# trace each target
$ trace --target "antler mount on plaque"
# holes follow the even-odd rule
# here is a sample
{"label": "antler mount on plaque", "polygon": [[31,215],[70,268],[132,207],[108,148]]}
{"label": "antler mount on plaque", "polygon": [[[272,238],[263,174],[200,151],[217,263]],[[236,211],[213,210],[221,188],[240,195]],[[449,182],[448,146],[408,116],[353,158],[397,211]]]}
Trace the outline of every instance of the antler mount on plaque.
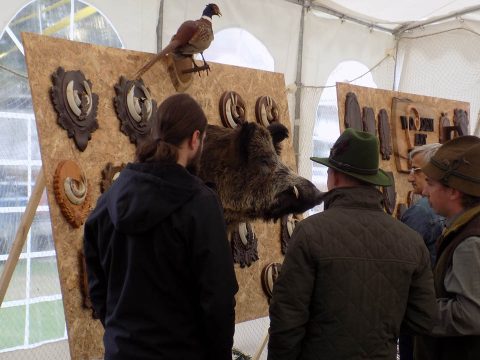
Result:
{"label": "antler mount on plaque", "polygon": [[219,110],[222,123],[225,127],[231,128],[235,128],[245,122],[246,106],[244,101],[239,94],[234,91],[227,91],[222,94],[220,99],[219,106]]}
{"label": "antler mount on plaque", "polygon": [[257,99],[255,107],[255,111],[257,122],[266,127],[267,127],[273,122],[280,122],[280,116],[278,107],[275,101],[272,97],[268,96],[262,96]]}
{"label": "antler mount on plaque", "polygon": [[250,266],[254,262],[259,259],[258,254],[257,245],[258,241],[256,236],[250,223],[246,222],[241,222],[238,226],[231,234],[231,243],[234,263],[240,264],[240,267]]}
{"label": "antler mount on plaque", "polygon": [[92,85],[90,81],[86,79],[83,73],[79,70],[73,71],[66,71],[60,66],[52,75],[53,85],[51,89],[51,96],[54,107],[58,115],[57,123],[67,131],[69,138],[73,138],[78,149],[81,151],[85,150],[91,137],[91,133],[98,128],[98,123],[96,118],[98,105],[98,95],[92,93]]}
{"label": "antler mount on plaque", "polygon": [[129,80],[122,76],[119,81],[115,86],[116,97],[114,99],[115,109],[118,117],[121,123],[120,130],[129,137],[130,141],[136,145],[149,134],[151,120],[156,113],[157,109],[157,104],[152,98],[150,92],[141,79],[135,80]]}
{"label": "antler mount on plaque", "polygon": [[85,173],[79,165],[74,160],[64,160],[58,164],[54,175],[53,188],[56,199],[62,213],[67,221],[75,228],[81,227],[90,209],[90,191]]}
{"label": "antler mount on plaque", "polygon": [[118,177],[119,176],[121,171],[125,168],[126,164],[122,163],[116,167],[113,163],[109,162],[102,171],[102,179],[100,184],[101,186],[101,192],[103,193],[108,190],[113,183]]}

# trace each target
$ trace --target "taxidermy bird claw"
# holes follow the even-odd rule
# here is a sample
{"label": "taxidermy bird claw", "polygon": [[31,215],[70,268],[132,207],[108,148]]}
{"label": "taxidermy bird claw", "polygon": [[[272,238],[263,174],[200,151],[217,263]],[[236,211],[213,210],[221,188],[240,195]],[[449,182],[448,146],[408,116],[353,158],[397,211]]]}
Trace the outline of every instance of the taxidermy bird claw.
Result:
{"label": "taxidermy bird claw", "polygon": [[156,63],[161,58],[169,54],[174,54],[178,56],[191,57],[194,64],[194,69],[184,70],[184,73],[199,72],[203,70],[211,70],[203,58],[204,65],[198,68],[193,59],[194,55],[199,53],[203,56],[202,52],[209,47],[214,38],[212,27],[212,15],[222,16],[220,10],[216,4],[210,3],[205,8],[200,19],[194,20],[188,20],[181,24],[176,33],[166,47],[152,58],[136,72],[134,79],[138,79]]}
{"label": "taxidermy bird claw", "polygon": [[200,66],[199,66],[194,63],[194,65],[193,67],[189,69],[183,70],[183,73],[198,73],[198,74],[201,78],[201,72],[204,71],[208,74],[210,70],[210,66],[206,63],[204,65]]}

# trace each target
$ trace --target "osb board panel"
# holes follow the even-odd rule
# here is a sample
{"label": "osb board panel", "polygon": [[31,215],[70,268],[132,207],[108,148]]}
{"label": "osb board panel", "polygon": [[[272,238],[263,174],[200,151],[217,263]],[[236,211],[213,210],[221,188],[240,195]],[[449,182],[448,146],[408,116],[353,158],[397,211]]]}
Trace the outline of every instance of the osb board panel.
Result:
{"label": "osb board panel", "polygon": [[390,125],[393,153],[389,160],[383,160],[379,153],[380,167],[386,171],[393,171],[397,196],[397,205],[401,203],[407,204],[407,196],[412,187],[407,181],[408,173],[407,157],[408,153],[408,144],[405,131],[401,127],[400,115],[407,115],[408,106],[416,107],[420,117],[433,118],[434,131],[409,131],[410,142],[414,146],[414,133],[427,134],[426,143],[439,143],[439,123],[442,112],[446,114],[453,126],[453,109],[464,109],[470,114],[470,103],[445,99],[387,90],[376,89],[343,83],[336,83],[339,122],[341,133],[345,128],[344,118],[345,114],[345,102],[347,93],[351,92],[355,93],[361,110],[365,107],[371,107],[374,111],[378,137],[378,114],[382,108],[387,111]]}
{"label": "osb board panel", "polygon": [[[60,211],[53,192],[53,176],[58,163],[67,159],[76,160],[85,171],[92,191],[92,209],[100,193],[101,172],[108,161],[116,164],[133,161],[135,148],[120,130],[120,122],[116,116],[113,101],[115,94],[114,86],[122,75],[129,77],[153,55],[149,54],[68,41],[24,32],[23,39],[44,170],[59,271],[72,359],[94,359],[103,355],[101,322],[91,320],[91,313],[82,307],[83,299],[80,288],[81,278],[78,255],[82,248],[83,226],[77,229],[72,228],[65,220]],[[195,77],[192,85],[187,91],[203,106],[210,124],[222,125],[217,111],[220,97],[224,91],[233,90],[240,94],[246,103],[246,118],[250,121],[255,121],[255,103],[257,98],[264,95],[270,95],[277,101],[282,124],[290,128],[283,74],[210,63],[212,70],[209,76]],[[57,115],[52,104],[49,92],[52,85],[51,76],[60,65],[66,70],[81,70],[92,83],[92,91],[99,95],[98,118],[99,129],[94,132],[84,152],[78,151],[73,141],[57,123]],[[261,270],[267,263],[283,261],[280,249],[280,221],[275,224],[258,221],[253,224],[258,240],[259,260],[249,267],[241,269],[236,264],[236,272],[240,289],[237,295],[236,321],[240,322],[266,316],[268,312],[268,304],[260,283]],[[159,62],[143,78],[153,97],[158,103],[175,92],[164,66]],[[294,170],[294,155],[292,143],[290,138],[285,141],[282,156],[285,163]]]}

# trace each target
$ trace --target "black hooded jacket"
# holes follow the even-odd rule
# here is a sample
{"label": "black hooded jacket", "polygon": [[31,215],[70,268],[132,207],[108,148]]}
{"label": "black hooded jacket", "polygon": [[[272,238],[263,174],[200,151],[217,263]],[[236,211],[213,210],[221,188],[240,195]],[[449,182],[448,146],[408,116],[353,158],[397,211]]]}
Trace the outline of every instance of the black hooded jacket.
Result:
{"label": "black hooded jacket", "polygon": [[104,343],[106,360],[142,359],[231,359],[231,350],[233,343],[235,294],[238,289],[221,208],[216,194],[183,167],[177,164],[138,163],[127,165],[108,191],[99,198],[97,205],[85,224],[84,250],[86,260],[90,295],[94,308],[105,328]]}

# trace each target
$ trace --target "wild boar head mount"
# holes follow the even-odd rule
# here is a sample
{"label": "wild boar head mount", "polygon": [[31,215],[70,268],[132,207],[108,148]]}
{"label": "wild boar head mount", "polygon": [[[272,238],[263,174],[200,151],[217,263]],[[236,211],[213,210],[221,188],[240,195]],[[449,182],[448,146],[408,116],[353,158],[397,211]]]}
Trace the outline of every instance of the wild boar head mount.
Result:
{"label": "wild boar head mount", "polygon": [[323,194],[310,181],[296,174],[280,160],[281,142],[288,137],[288,129],[280,123],[274,122],[266,128],[256,123],[246,122],[234,129],[226,128],[213,125],[208,125],[199,175],[205,182],[214,184],[222,203],[227,224],[249,221],[256,219],[275,220],[285,215],[293,213],[301,213],[322,202]]}

